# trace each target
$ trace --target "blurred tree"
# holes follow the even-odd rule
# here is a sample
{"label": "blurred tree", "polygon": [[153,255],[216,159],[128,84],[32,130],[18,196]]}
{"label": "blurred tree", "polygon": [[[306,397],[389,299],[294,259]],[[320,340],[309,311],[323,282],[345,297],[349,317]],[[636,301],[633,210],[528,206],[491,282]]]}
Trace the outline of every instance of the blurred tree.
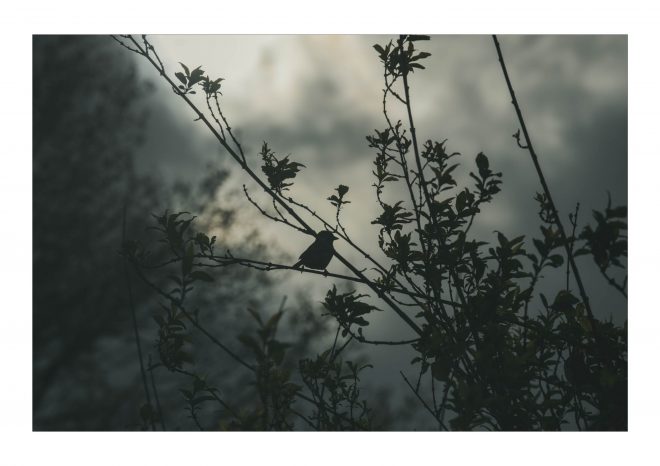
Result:
{"label": "blurred tree", "polygon": [[[142,141],[149,84],[137,78],[134,64],[116,49],[106,37],[64,36],[35,36],[33,40],[33,267],[34,273],[33,347],[34,429],[65,428],[101,428],[125,397],[100,405],[97,399],[109,381],[103,374],[107,367],[99,367],[93,361],[93,352],[101,337],[126,332],[128,318],[121,261],[117,255],[122,233],[122,208],[129,192],[131,199],[127,214],[127,224],[132,225],[133,213],[151,209],[156,204],[157,190],[151,179],[136,174],[133,163],[134,156]],[[84,409],[72,411],[62,404],[64,392]],[[66,420],[58,418],[66,412]]]}

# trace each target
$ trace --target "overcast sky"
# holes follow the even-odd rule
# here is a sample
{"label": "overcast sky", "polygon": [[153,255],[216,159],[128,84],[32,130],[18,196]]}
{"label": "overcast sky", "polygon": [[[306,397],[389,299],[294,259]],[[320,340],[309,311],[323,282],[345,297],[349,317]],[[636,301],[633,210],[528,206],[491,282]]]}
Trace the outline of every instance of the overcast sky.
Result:
{"label": "overcast sky", "polygon": [[[251,166],[260,174],[257,153],[265,140],[278,155],[291,154],[291,159],[306,164],[290,193],[330,219],[334,212],[326,199],[340,183],[350,187],[344,221],[350,235],[368,251],[377,254],[376,227],[368,223],[378,215],[371,175],[374,152],[367,147],[365,136],[385,126],[381,110],[382,69],[372,44],[385,44],[396,36],[154,36],[150,37],[171,75],[180,69],[179,60],[191,68],[201,64],[211,78],[223,77],[222,100],[225,114],[241,140]],[[605,208],[608,189],[615,204],[627,204],[627,36],[582,36],[500,36],[500,41],[511,78],[541,164],[565,223],[576,202],[581,202],[581,224],[591,219],[591,208]],[[462,153],[462,170],[457,170],[465,182],[479,151],[489,156],[492,169],[503,172],[503,190],[493,204],[484,209],[473,232],[483,240],[492,240],[496,229],[508,235],[538,235],[537,206],[533,198],[540,187],[528,153],[519,149],[511,135],[519,128],[490,36],[434,36],[430,42],[417,42],[421,49],[433,53],[424,63],[427,69],[411,76],[411,99],[419,141],[448,139],[448,149]],[[193,112],[159,80],[154,70],[136,56],[142,75],[154,81],[161,110],[151,116],[149,137],[139,166],[157,169],[165,178],[194,182],[211,166],[233,167],[227,154],[222,152],[202,124],[193,122]],[[220,201],[240,206],[239,223],[257,226],[267,238],[295,259],[310,241],[308,237],[262,219],[251,205],[232,193],[245,183],[265,206],[269,204],[246,175],[235,169]],[[584,258],[585,283],[598,316],[612,316],[619,322],[627,317],[625,301],[607,287]],[[318,302],[333,282],[327,279],[281,271],[283,294],[304,286]],[[380,312],[370,328],[372,339],[397,335],[398,322]],[[345,245],[337,244],[338,251],[360,264],[359,258]],[[546,287],[556,293],[560,278],[547,277]],[[344,274],[344,267],[334,260],[328,270]],[[410,358],[406,355],[396,363],[406,368]],[[228,244],[241,240],[239,236],[225,239]]]}
{"label": "overcast sky", "polygon": [[[256,154],[265,140],[272,149],[306,165],[290,193],[330,217],[333,209],[325,199],[339,183],[348,185],[351,204],[344,213],[347,228],[360,244],[371,245],[378,229],[367,222],[377,215],[371,172],[374,153],[368,147],[364,136],[384,127],[381,109],[382,70],[372,45],[392,39],[384,36],[152,36],[152,40],[171,73],[179,70],[178,60],[191,67],[202,65],[211,77],[224,77],[222,102],[227,116],[240,138],[254,169],[260,167]],[[627,40],[625,36],[502,36],[500,40],[512,80],[549,185],[564,217],[580,202],[583,222],[589,217],[591,208],[603,208],[610,190],[614,203],[627,204]],[[494,204],[480,215],[477,233],[490,236],[495,228],[507,234],[536,233],[534,192],[541,190],[527,152],[518,149],[512,136],[518,126],[490,36],[434,36],[430,42],[417,43],[433,55],[425,62],[427,70],[413,74],[411,80],[413,108],[419,139],[448,140],[448,149],[462,153],[463,177],[474,167],[474,156],[481,151],[489,156],[493,169],[504,172],[503,190]],[[204,126],[193,122],[193,113],[145,66],[140,69],[154,81],[167,115],[153,115],[149,140],[141,165],[156,169],[170,179],[175,176],[193,182],[211,165],[233,166],[227,155],[221,152]],[[244,222],[257,223],[264,234],[296,258],[309,238],[263,220],[247,202],[240,201]],[[229,182],[234,188],[246,183],[253,193],[260,195],[247,176],[237,170]]]}

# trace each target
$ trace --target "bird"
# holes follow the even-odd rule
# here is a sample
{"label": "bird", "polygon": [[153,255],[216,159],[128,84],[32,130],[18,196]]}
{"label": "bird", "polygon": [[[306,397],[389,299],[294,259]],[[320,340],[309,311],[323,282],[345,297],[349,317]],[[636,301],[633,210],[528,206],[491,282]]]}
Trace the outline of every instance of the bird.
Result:
{"label": "bird", "polygon": [[330,231],[325,231],[325,230],[318,233],[314,242],[299,256],[299,261],[292,268],[300,268],[303,266],[308,268],[327,271],[326,269],[334,254],[333,242],[337,239]]}

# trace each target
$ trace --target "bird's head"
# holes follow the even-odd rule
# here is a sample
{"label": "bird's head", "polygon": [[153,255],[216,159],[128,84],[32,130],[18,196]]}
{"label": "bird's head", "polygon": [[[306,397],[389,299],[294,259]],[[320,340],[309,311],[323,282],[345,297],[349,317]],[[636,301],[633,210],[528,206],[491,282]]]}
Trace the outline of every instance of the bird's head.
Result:
{"label": "bird's head", "polygon": [[331,243],[337,239],[330,231],[322,230],[324,231],[320,231],[317,235],[317,240],[328,243]]}

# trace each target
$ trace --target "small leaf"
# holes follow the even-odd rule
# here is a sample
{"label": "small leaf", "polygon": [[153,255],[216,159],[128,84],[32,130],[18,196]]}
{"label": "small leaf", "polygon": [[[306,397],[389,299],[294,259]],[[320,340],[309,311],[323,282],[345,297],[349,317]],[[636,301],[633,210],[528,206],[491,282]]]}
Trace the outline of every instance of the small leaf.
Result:
{"label": "small leaf", "polygon": [[186,79],[183,73],[179,72],[176,72],[175,75],[179,80],[181,83],[186,84]]}
{"label": "small leaf", "polygon": [[187,66],[180,62],[179,63],[183,68],[185,70],[186,76],[190,76],[190,72]]}
{"label": "small leaf", "polygon": [[417,41],[425,41],[430,40],[430,36],[428,35],[410,35],[408,38],[408,40],[412,42]]}
{"label": "small leaf", "polygon": [[557,268],[563,265],[564,261],[563,256],[562,256],[558,254],[554,254],[549,257],[550,263],[551,261],[551,266]]}
{"label": "small leaf", "polygon": [[580,301],[567,290],[561,290],[556,296],[552,306],[551,306],[553,310],[560,312],[564,312],[574,308],[572,307]]}
{"label": "small leaf", "polygon": [[482,178],[486,178],[490,171],[489,168],[489,163],[488,158],[482,153],[484,152],[480,152],[477,156],[476,158],[476,162],[479,172],[479,173]]}
{"label": "small leaf", "polygon": [[251,308],[247,308],[247,310],[254,319],[256,320],[260,327],[264,326],[263,325],[263,322],[258,312]]}

